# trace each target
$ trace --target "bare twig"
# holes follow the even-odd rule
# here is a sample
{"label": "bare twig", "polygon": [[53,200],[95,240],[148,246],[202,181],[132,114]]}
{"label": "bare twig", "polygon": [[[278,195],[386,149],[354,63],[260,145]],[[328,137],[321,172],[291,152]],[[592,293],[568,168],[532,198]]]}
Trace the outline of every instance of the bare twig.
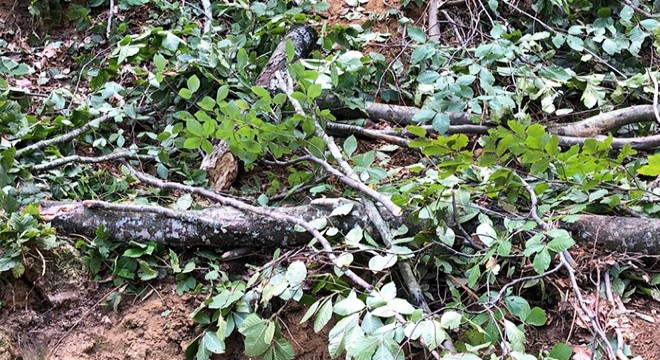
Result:
{"label": "bare twig", "polygon": [[205,34],[209,32],[211,30],[212,20],[212,12],[210,0],[201,0],[202,5],[205,17],[204,27],[203,30]]}
{"label": "bare twig", "polygon": [[40,171],[47,170],[64,165],[71,162],[81,163],[86,164],[103,162],[120,159],[130,159],[151,160],[155,159],[155,156],[147,155],[141,155],[122,149],[117,151],[104,155],[96,157],[89,157],[77,155],[74,155],[61,158],[43,164],[35,165],[32,169],[36,171]]}
{"label": "bare twig", "polygon": [[[624,341],[622,332],[619,323],[618,319],[614,319],[613,324],[617,339],[617,344],[616,355],[619,360],[628,360],[628,357],[623,353],[624,345]],[[609,271],[605,271],[604,276],[605,290],[606,296],[613,309],[617,308],[612,291],[611,285],[611,281]]]}
{"label": "bare twig", "polygon": [[85,125],[79,128],[73,130],[65,134],[49,139],[43,140],[33,144],[21,149],[17,150],[15,156],[18,157],[28,152],[35,150],[40,149],[53,145],[69,141],[73,139],[79,135],[87,131],[94,126],[98,126],[103,123],[113,118],[116,114],[107,114],[105,115],[90,121]]}
{"label": "bare twig", "polygon": [[431,0],[428,4],[428,23],[427,32],[430,39],[436,41],[440,39],[441,32],[440,31],[438,19],[438,12],[441,5],[441,0]]}
{"label": "bare twig", "polygon": [[327,121],[326,128],[329,132],[340,135],[354,134],[360,136],[379,140],[407,147],[409,141],[399,136],[393,135],[377,130],[366,129],[360,126]]}
{"label": "bare twig", "polygon": [[658,109],[658,96],[659,88],[658,81],[655,75],[649,69],[647,72],[651,80],[654,85],[653,104],[653,109],[656,121],[660,124],[660,113]]}
{"label": "bare twig", "polygon": [[328,162],[322,159],[311,156],[310,160],[320,165],[329,173],[337,177],[341,182],[358,191],[367,195],[380,203],[391,212],[394,216],[400,216],[402,213],[402,209],[382,194],[372,189],[363,183],[345,175],[340,171],[331,166]]}
{"label": "bare twig", "polygon": [[114,13],[114,0],[109,0],[109,11],[106,29],[106,37],[109,38],[111,33],[113,17]]}

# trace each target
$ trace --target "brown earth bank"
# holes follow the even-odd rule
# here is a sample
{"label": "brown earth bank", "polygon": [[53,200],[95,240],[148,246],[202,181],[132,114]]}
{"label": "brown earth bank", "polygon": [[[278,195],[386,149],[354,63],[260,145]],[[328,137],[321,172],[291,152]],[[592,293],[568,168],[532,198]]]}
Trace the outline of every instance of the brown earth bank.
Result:
{"label": "brown earth bank", "polygon": [[[190,314],[204,298],[189,295],[177,296],[173,279],[166,278],[150,285],[141,297],[124,296],[117,312],[108,303],[108,295],[119,289],[108,285],[100,285],[80,277],[66,286],[62,281],[56,286],[48,286],[42,277],[30,281],[28,276],[18,279],[4,279],[0,290],[0,360],[19,359],[31,360],[36,359],[183,359],[185,348],[202,331],[191,321]],[[530,353],[536,354],[549,349],[557,343],[566,343],[572,346],[576,354],[590,355],[588,347],[593,338],[570,302],[563,302],[553,309],[548,309],[549,325],[538,328],[528,327],[527,337]],[[617,318],[625,340],[634,354],[645,359],[655,359],[660,350],[660,338],[657,334],[660,323],[660,303],[644,298],[633,298]],[[329,359],[327,348],[328,326],[319,334],[314,333],[312,322],[299,323],[307,308],[295,304],[280,312],[284,335],[293,345],[297,359]],[[243,353],[243,341],[238,335],[227,340],[227,353],[215,357],[218,359],[248,359]]]}

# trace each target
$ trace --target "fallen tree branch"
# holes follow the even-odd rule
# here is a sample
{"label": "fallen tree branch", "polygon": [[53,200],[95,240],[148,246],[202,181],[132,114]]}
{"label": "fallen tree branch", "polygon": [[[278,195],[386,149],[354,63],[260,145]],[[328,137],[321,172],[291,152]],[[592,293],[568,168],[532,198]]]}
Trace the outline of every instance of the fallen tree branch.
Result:
{"label": "fallen tree branch", "polygon": [[652,105],[638,105],[599,114],[577,122],[562,124],[558,124],[548,127],[549,131],[555,134],[576,137],[592,137],[623,126],[635,123],[641,123],[655,121],[655,107]]}
{"label": "fallen tree branch", "polygon": [[609,250],[625,252],[632,252],[644,254],[660,254],[660,220],[656,219],[629,217],[619,217],[596,215],[580,215],[580,219],[575,222],[568,222],[564,221],[560,222],[560,226],[565,229],[573,232],[576,239],[585,242],[594,242]]}
{"label": "fallen tree branch", "polygon": [[104,155],[96,157],[90,157],[75,155],[60,158],[46,163],[35,165],[32,169],[36,171],[42,171],[47,170],[64,165],[71,162],[83,163],[84,164],[97,163],[120,159],[128,159],[151,160],[155,159],[155,156],[147,155],[140,155],[123,149]]}
{"label": "fallen tree branch", "polygon": [[[263,208],[244,203],[235,199],[225,197],[208,190],[202,188],[171,182],[165,182],[147,175],[136,170],[126,163],[129,172],[142,182],[161,188],[175,189],[190,193],[194,193],[227,206],[249,213],[265,216],[289,224],[283,229],[287,234],[295,232],[295,228],[291,225],[298,225],[311,234],[322,246],[327,255],[333,263],[337,263],[337,259],[329,242],[310,222],[300,218],[285,213],[281,213],[272,208]],[[366,289],[371,290],[372,286],[349,269],[342,268],[343,273],[357,284]]]}
{"label": "fallen tree branch", "polygon": [[17,149],[15,156],[18,157],[28,152],[44,148],[48,146],[57,144],[69,141],[73,139],[79,135],[89,130],[90,128],[98,126],[103,123],[113,118],[116,114],[107,114],[97,118],[89,121],[88,123],[81,127],[73,130],[65,134],[59,136],[44,140],[38,142],[21,149]]}
{"label": "fallen tree branch", "polygon": [[[613,111],[594,116],[579,122],[548,127],[548,132],[558,136],[561,146],[568,147],[575,145],[582,145],[588,139],[604,140],[608,137],[600,134],[605,132],[628,124],[655,121],[654,109],[653,105],[640,105]],[[413,124],[413,116],[422,109],[413,107],[366,102],[364,112],[372,120],[383,120],[402,127]],[[451,126],[447,132],[448,134],[461,133],[469,133],[486,134],[491,126],[473,124],[468,113],[449,113]],[[638,150],[648,150],[660,147],[660,134],[647,136],[626,138],[614,137],[612,143],[612,148],[619,149],[627,145]],[[361,112],[345,108],[331,109],[335,115],[345,119],[356,118],[364,115]],[[431,133],[435,132],[431,126],[424,125],[425,129]],[[398,135],[394,133],[375,134],[371,137],[386,135]],[[345,131],[349,131],[348,127],[343,129]],[[323,103],[327,108],[327,103]]]}

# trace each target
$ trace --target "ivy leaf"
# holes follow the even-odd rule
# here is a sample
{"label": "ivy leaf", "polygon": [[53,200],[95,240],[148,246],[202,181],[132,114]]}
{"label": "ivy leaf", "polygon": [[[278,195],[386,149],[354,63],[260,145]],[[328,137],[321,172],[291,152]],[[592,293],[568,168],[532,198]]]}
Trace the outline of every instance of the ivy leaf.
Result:
{"label": "ivy leaf", "polygon": [[602,47],[604,51],[610,55],[614,55],[614,54],[619,52],[619,47],[616,42],[610,39],[605,39],[602,44]]}
{"label": "ivy leaf", "polygon": [[569,35],[567,38],[567,43],[571,49],[572,49],[576,51],[581,52],[584,50],[584,44],[582,39],[576,36]]}

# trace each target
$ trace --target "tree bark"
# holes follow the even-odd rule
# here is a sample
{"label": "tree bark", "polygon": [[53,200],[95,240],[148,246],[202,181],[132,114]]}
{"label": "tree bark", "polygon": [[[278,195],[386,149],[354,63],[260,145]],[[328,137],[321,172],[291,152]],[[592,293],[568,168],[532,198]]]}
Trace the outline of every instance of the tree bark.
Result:
{"label": "tree bark", "polygon": [[[241,247],[286,247],[304,245],[312,239],[306,231],[298,231],[292,223],[278,221],[268,217],[246,212],[227,206],[210,207],[197,211],[176,211],[155,206],[145,206],[107,203],[98,201],[84,201],[82,202],[43,202],[40,207],[42,217],[56,227],[59,234],[66,236],[77,234],[92,238],[96,237],[96,231],[101,225],[114,241],[152,241],[174,247],[192,248],[201,246],[226,250]],[[328,226],[336,227],[342,233],[346,233],[356,226],[369,229],[369,223],[365,216],[363,206],[357,202],[340,198],[338,199],[318,199],[305,206],[270,208],[273,212],[296,217],[309,221],[317,219],[328,219]],[[334,209],[345,204],[353,204],[351,212],[343,216],[331,216]],[[402,223],[392,217],[387,219],[393,224]]]}
{"label": "tree bark", "polygon": [[[93,201],[80,202],[44,202],[41,206],[41,215],[58,229],[58,233],[63,236],[82,235],[93,238],[99,226],[103,226],[113,241],[152,241],[169,246],[183,248],[207,247],[225,250],[243,247],[287,247],[303,245],[311,240],[311,236],[305,232],[297,231],[292,224],[274,220],[268,217],[245,212],[226,206],[212,207],[197,211],[175,211],[168,209],[156,212],[157,207],[115,204]],[[561,222],[560,227],[573,232],[576,242],[587,245],[596,244],[610,251],[630,252],[655,255],[660,254],[660,219],[636,218],[594,215],[582,215],[575,223]],[[272,208],[273,211],[311,221],[317,219],[328,219],[328,226],[336,227],[343,235],[357,225],[369,231],[376,238],[379,234],[372,229],[364,208],[359,202],[341,198],[315,200],[305,206]],[[411,236],[425,227],[425,222],[416,222],[409,216],[396,218],[383,212],[390,227],[395,228],[403,224],[407,226]],[[345,216],[331,216],[334,209],[347,204],[353,204],[352,210]]]}
{"label": "tree bark", "polygon": [[655,255],[660,254],[660,219],[606,216],[598,215],[580,215],[580,219],[573,223],[565,222],[561,222],[560,226],[565,229],[573,232],[576,241],[586,244],[597,244],[608,250],[626,252],[630,252]]}

